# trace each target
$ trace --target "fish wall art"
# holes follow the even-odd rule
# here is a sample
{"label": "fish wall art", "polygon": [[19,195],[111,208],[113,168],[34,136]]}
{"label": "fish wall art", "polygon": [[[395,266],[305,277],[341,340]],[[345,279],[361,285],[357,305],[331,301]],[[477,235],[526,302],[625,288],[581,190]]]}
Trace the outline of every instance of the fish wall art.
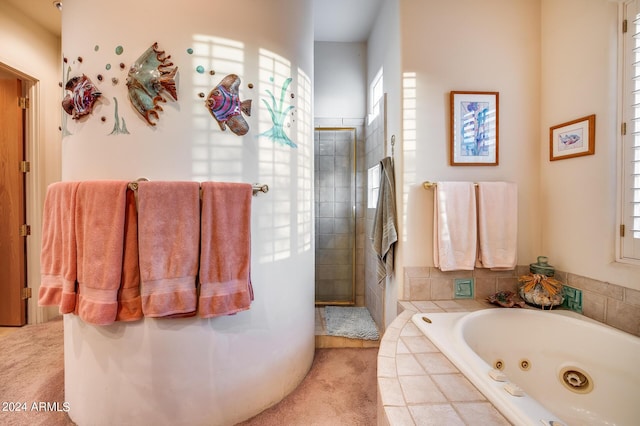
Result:
{"label": "fish wall art", "polygon": [[251,100],[240,101],[239,94],[239,87],[241,83],[241,79],[235,74],[230,74],[225,77],[209,94],[206,99],[205,104],[207,108],[213,117],[218,123],[222,131],[226,130],[227,125],[234,134],[240,136],[245,135],[249,130],[249,125],[241,113],[251,116]]}
{"label": "fish wall art", "polygon": [[73,119],[78,119],[92,112],[96,100],[101,96],[101,92],[97,88],[87,76],[83,74],[80,76],[76,76],[68,80],[65,86],[65,90],[68,91],[62,102],[62,107],[67,114],[71,115]]}
{"label": "fish wall art", "polygon": [[159,103],[168,101],[162,94],[168,93],[174,100],[178,100],[175,78],[178,69],[170,60],[170,55],[165,56],[165,51],[159,50],[157,41],[143,53],[135,62],[129,70],[126,84],[128,88],[129,98],[134,107],[152,127],[157,124],[151,120],[153,116],[157,121],[159,117],[158,111],[163,110]]}

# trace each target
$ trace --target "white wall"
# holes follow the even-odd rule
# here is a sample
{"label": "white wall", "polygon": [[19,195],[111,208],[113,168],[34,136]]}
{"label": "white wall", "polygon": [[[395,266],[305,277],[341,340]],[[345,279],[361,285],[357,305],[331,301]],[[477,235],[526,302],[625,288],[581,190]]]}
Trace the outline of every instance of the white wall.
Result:
{"label": "white wall", "polygon": [[[541,165],[541,205],[543,239],[542,250],[558,269],[635,289],[640,289],[640,267],[615,263],[617,158],[616,146],[619,130],[617,111],[617,38],[619,33],[618,3],[606,0],[541,0],[542,57],[541,118],[539,157]],[[549,127],[596,113],[595,155],[549,162]]]}
{"label": "white wall", "polygon": [[366,98],[367,88],[365,79],[366,73],[366,43],[314,42],[314,118],[364,118],[366,114]]}
{"label": "white wall", "polygon": [[[432,230],[433,192],[422,189],[422,181],[455,180],[477,181],[484,180],[501,180],[517,182],[519,190],[519,237],[518,250],[520,263],[530,263],[539,255],[541,246],[539,208],[539,127],[540,55],[539,2],[524,0],[494,0],[480,3],[470,0],[459,1],[455,3],[398,0],[399,20],[398,29],[401,39],[401,49],[397,53],[384,35],[369,40],[369,73],[375,72],[381,63],[385,63],[385,84],[396,84],[395,88],[385,88],[389,93],[389,124],[388,139],[393,134],[399,135],[396,159],[396,178],[398,190],[401,240],[396,261],[395,292],[403,286],[402,270],[406,266],[432,266]],[[448,149],[449,137],[449,92],[454,91],[498,91],[500,103],[500,165],[491,167],[449,167]],[[393,2],[385,2],[386,13],[393,13]]]}
{"label": "white wall", "polygon": [[27,238],[27,280],[34,296],[29,300],[28,315],[29,323],[43,322],[58,314],[55,308],[37,308],[37,297],[40,281],[41,211],[47,184],[60,179],[60,132],[58,128],[60,121],[60,114],[61,89],[58,84],[61,80],[60,55],[60,38],[48,32],[6,2],[0,2],[0,63],[25,81],[30,88],[31,107],[27,113],[27,158],[32,164],[31,171],[27,177],[27,219],[33,233]]}
{"label": "white wall", "polygon": [[[313,31],[310,0],[271,0],[268,5],[249,0],[234,1],[232,15],[224,16],[229,4],[218,0],[186,0],[177,8],[150,7],[151,2],[114,0],[107,6],[96,0],[65,0],[63,15],[63,50],[74,75],[86,73],[104,93],[91,116],[79,121],[67,120],[69,135],[63,139],[63,180],[118,179],[133,180],[142,175],[152,180],[221,180],[269,184],[270,191],[252,200],[252,280],[255,298],[250,310],[228,317],[209,319],[153,320],[102,327],[91,327],[74,317],[65,318],[65,398],[71,405],[70,417],[79,424],[234,424],[274,404],[296,387],[309,369],[314,355],[314,267],[312,185],[313,171],[312,128]],[[155,41],[178,68],[178,100],[165,103],[155,126],[150,126],[131,108],[125,83],[128,67]],[[240,99],[253,99],[249,133],[241,137],[221,129],[205,107],[200,91],[207,94],[230,72],[241,76]],[[279,103],[282,85],[288,76],[294,79],[283,99],[284,106],[295,105],[284,130],[299,147],[292,148],[258,135],[274,125],[264,101],[271,105],[269,90]],[[115,121],[115,98],[118,102],[120,119],[124,117],[129,134],[110,135]],[[121,56],[114,53],[117,45],[125,48]],[[206,70],[201,75],[195,68],[201,64]],[[98,73],[103,75],[103,83],[96,82]],[[112,84],[111,77],[119,78],[118,84]]]}

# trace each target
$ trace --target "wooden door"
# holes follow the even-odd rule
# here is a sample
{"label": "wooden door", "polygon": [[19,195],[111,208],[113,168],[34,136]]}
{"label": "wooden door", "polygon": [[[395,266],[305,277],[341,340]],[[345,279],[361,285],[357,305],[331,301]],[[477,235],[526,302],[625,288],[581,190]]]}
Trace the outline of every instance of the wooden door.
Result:
{"label": "wooden door", "polygon": [[25,224],[25,177],[19,166],[24,159],[24,141],[23,137],[24,115],[18,99],[22,96],[22,82],[15,78],[0,78],[0,326],[18,326],[26,324],[26,301],[23,297],[23,290],[26,286],[26,237],[20,235],[21,226]]}

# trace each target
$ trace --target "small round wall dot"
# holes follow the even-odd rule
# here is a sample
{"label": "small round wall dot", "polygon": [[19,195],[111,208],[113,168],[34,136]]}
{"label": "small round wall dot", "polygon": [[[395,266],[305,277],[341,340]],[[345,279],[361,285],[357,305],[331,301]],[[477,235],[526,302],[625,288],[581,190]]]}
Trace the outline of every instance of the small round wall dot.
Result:
{"label": "small round wall dot", "polygon": [[121,62],[119,65],[121,69],[124,69],[125,68],[125,64]]}
{"label": "small round wall dot", "polygon": [[79,56],[77,59],[78,62],[82,63],[83,62],[83,58]]}
{"label": "small round wall dot", "polygon": [[102,122],[106,122],[106,117],[104,116],[102,116],[101,119]]}
{"label": "small round wall dot", "polygon": [[101,81],[103,80],[103,76],[100,74],[98,74],[97,77],[98,80]]}
{"label": "small round wall dot", "polygon": [[64,63],[68,63],[68,59],[65,57],[64,56],[63,61]]}
{"label": "small round wall dot", "polygon": [[248,86],[248,88],[252,89],[254,87],[253,83],[249,83]]}
{"label": "small round wall dot", "polygon": [[63,87],[63,86],[62,82],[60,82],[58,83],[59,87]]}
{"label": "small round wall dot", "polygon": [[198,93],[198,95],[200,98],[204,98],[205,96],[206,95],[202,92]]}
{"label": "small round wall dot", "polygon": [[117,84],[118,84],[119,80],[117,78],[113,77],[112,80],[111,80],[114,85]]}
{"label": "small round wall dot", "polygon": [[215,71],[214,70],[210,70],[209,73],[211,75],[215,75]]}

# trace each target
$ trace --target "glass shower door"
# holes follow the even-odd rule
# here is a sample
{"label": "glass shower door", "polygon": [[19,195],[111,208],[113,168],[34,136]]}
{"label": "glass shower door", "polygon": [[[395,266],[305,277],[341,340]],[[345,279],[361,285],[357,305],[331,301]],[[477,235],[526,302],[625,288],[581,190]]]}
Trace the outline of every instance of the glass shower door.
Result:
{"label": "glass shower door", "polygon": [[356,139],[355,128],[316,128],[314,135],[315,173],[315,250],[316,262],[315,279],[316,305],[338,304],[349,305],[355,304],[355,237],[356,231],[355,218],[356,164],[355,151]]}

